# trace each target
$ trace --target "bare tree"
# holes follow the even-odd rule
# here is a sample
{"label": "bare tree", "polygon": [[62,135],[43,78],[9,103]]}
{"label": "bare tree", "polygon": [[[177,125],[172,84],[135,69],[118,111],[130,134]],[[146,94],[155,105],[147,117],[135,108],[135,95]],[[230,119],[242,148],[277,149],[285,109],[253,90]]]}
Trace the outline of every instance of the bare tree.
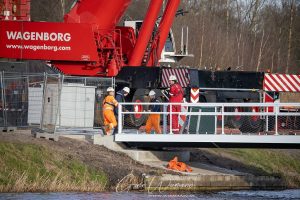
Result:
{"label": "bare tree", "polygon": [[[281,59],[281,46],[279,45],[277,52],[277,72],[278,70],[279,65],[280,67]],[[279,40],[278,42],[280,45],[281,41],[281,37],[282,29],[280,26],[279,31],[279,36],[278,40]]]}
{"label": "bare tree", "polygon": [[288,42],[288,46],[287,59],[285,73],[288,73],[289,72],[290,62],[291,55],[292,41],[293,25],[294,16],[295,10],[295,0],[291,0],[290,3],[290,14],[289,27]]}
{"label": "bare tree", "polygon": [[62,9],[61,8],[62,12],[62,16],[66,15],[65,14],[65,0],[60,0],[61,5]]}
{"label": "bare tree", "polygon": [[269,34],[265,39],[265,30],[263,29],[260,43],[259,52],[257,62],[256,71],[259,71],[259,68],[261,64],[262,56],[268,40],[269,38]]}
{"label": "bare tree", "polygon": [[201,27],[201,35],[200,50],[199,67],[202,67],[203,51],[204,35],[205,34],[204,31],[205,24],[204,19],[204,9],[205,8],[201,7],[201,16],[202,20]]}

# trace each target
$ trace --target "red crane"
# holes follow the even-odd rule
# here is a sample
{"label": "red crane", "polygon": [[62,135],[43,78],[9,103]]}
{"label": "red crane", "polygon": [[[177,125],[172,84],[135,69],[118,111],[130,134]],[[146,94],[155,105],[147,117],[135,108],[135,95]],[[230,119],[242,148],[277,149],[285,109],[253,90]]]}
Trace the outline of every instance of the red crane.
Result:
{"label": "red crane", "polygon": [[[0,57],[6,58],[36,60],[45,60],[50,61],[53,65],[64,73],[70,75],[93,76],[116,76],[123,66],[141,66],[143,58],[147,56],[146,66],[157,66],[158,62],[180,2],[180,0],[168,0],[167,5],[154,36],[152,34],[162,7],[163,0],[151,0],[144,21],[137,37],[132,27],[118,26],[117,25],[132,0],[120,0],[116,1],[98,0],[83,0],[77,1],[71,9],[69,13],[65,15],[64,22],[59,23],[49,22],[31,22],[29,12],[30,0],[19,1],[3,0],[0,6],[5,11],[0,18]],[[21,2],[18,7],[16,2]],[[28,9],[21,9],[22,6]]]}

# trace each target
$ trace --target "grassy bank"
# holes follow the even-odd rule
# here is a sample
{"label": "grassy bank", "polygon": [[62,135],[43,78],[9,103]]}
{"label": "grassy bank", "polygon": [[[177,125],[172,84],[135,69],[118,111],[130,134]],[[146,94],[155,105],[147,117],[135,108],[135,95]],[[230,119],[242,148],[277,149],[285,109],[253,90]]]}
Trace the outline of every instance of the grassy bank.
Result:
{"label": "grassy bank", "polygon": [[241,171],[253,173],[259,175],[265,175],[281,177],[286,183],[287,187],[295,187],[300,188],[300,155],[299,150],[278,150],[256,149],[206,149],[201,153],[207,156],[211,160],[215,160],[211,163],[220,166]]}
{"label": "grassy bank", "polygon": [[[101,192],[99,191],[115,189],[123,178],[133,174],[128,182],[121,181],[126,185],[130,183],[141,183],[143,177],[142,174],[158,175],[171,173],[162,169],[158,169],[137,163],[124,154],[113,152],[107,149],[102,146],[94,145],[81,141],[64,138],[63,137],[57,142],[41,139],[37,139],[27,134],[14,134],[0,133],[0,192],[39,192],[82,191]],[[229,169],[252,174],[257,175],[279,176],[285,180],[288,187],[300,187],[300,150],[272,150],[250,149],[191,149],[192,153],[191,157],[193,161]]]}
{"label": "grassy bank", "polygon": [[238,149],[234,150],[229,150],[230,153],[242,160],[245,164],[256,168],[268,174],[276,175],[284,179],[287,184],[292,187],[300,187],[300,158],[298,158],[294,155],[284,152],[286,151],[272,150],[267,150],[245,149]]}
{"label": "grassy bank", "polygon": [[0,192],[20,192],[27,191],[25,192],[38,191],[104,191],[107,181],[107,176],[101,171],[93,169],[81,162],[65,154],[51,151],[41,146],[33,144],[27,144],[7,142],[0,142]]}

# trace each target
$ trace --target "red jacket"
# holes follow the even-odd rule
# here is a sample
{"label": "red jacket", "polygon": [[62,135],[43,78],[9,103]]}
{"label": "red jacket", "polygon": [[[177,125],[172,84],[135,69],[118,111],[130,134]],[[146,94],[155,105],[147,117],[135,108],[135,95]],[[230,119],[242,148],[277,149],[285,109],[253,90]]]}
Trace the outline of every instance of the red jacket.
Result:
{"label": "red jacket", "polygon": [[170,97],[169,101],[172,102],[178,102],[176,103],[180,102],[180,104],[183,100],[183,90],[181,86],[179,85],[181,84],[176,83],[170,86]]}

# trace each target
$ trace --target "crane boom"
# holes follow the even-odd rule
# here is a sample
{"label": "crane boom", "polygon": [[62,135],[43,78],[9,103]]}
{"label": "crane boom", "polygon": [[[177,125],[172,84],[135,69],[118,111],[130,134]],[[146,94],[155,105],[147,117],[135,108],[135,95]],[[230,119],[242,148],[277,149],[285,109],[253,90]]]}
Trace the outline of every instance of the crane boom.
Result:
{"label": "crane boom", "polygon": [[147,64],[147,66],[156,66],[157,64],[165,44],[168,36],[174,19],[178,8],[180,3],[180,0],[169,0],[159,25],[158,30],[153,40],[149,57]]}
{"label": "crane boom", "polygon": [[142,60],[145,54],[147,46],[152,35],[153,30],[159,14],[161,8],[163,3],[163,0],[151,0],[145,19],[140,30],[138,38],[135,46],[131,55],[131,57],[129,61],[129,66],[140,66],[142,62]]}

